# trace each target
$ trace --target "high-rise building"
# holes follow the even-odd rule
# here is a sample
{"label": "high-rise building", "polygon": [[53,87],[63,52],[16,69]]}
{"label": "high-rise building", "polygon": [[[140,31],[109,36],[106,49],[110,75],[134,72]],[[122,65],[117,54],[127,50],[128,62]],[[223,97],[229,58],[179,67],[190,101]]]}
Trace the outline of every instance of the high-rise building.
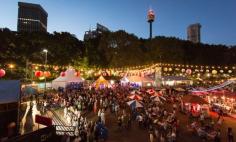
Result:
{"label": "high-rise building", "polygon": [[84,40],[92,39],[95,38],[100,34],[104,32],[109,32],[110,30],[106,27],[98,23],[97,24],[97,28],[92,30],[86,31],[84,35]]}
{"label": "high-rise building", "polygon": [[200,33],[201,25],[198,23],[194,24],[192,24],[188,26],[187,31],[187,38],[188,40],[193,42],[196,43],[200,43],[201,41],[201,31]]}
{"label": "high-rise building", "polygon": [[18,2],[18,16],[17,31],[20,32],[47,32],[47,19],[48,15],[46,11],[38,4],[26,3],[22,2]]}

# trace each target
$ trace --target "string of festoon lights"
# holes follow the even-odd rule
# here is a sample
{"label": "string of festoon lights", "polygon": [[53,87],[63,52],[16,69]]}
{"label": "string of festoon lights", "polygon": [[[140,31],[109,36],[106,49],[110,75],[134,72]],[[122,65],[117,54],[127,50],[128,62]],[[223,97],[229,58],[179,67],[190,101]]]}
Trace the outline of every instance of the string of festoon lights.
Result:
{"label": "string of festoon lights", "polygon": [[[227,78],[235,76],[236,71],[236,67],[235,65],[231,66],[218,66],[200,65],[178,64],[160,63],[156,63],[154,64],[150,64],[137,66],[118,68],[100,68],[96,67],[80,68],[75,67],[73,68],[77,70],[77,74],[81,75],[82,76],[86,75],[87,76],[101,76],[99,75],[108,76],[132,76],[137,75],[142,76],[149,75],[155,73],[161,73],[162,76],[167,76],[171,75],[180,76],[185,76],[195,78],[200,78],[204,76],[207,77],[215,77],[219,76],[222,77]],[[52,65],[48,64],[47,66],[46,64],[47,71],[52,71],[50,72],[45,73],[44,72],[45,76],[49,76],[53,74],[59,75],[66,70],[69,66],[62,66]],[[39,76],[38,72],[42,70],[42,72],[45,65],[43,64],[32,64],[32,71]],[[40,74],[42,74],[41,71]],[[4,74],[5,76],[5,71]]]}
{"label": "string of festoon lights", "polygon": [[[91,75],[100,76],[98,75],[113,76],[121,76],[128,75],[126,76],[137,75],[146,75],[161,71],[163,76],[164,75],[169,75],[174,74],[178,76],[183,76],[200,77],[201,75],[205,75],[209,77],[212,76],[222,75],[225,76],[232,76],[235,72],[236,66],[217,66],[197,65],[192,65],[176,64],[156,63],[157,64],[153,64],[138,66],[119,68],[98,68],[94,67],[88,68],[75,68],[82,73],[81,75],[85,73]],[[64,70],[69,66],[52,66],[48,65],[48,67],[51,67],[56,71],[60,69],[61,70],[65,69]],[[35,69],[39,69],[37,68],[45,65],[35,64],[34,63]]]}

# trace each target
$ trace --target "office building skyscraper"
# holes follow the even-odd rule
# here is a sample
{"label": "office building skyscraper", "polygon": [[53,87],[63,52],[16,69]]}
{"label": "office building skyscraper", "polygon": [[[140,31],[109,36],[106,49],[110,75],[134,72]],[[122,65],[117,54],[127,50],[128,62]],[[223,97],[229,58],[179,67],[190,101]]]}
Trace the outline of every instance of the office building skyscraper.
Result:
{"label": "office building skyscraper", "polygon": [[187,38],[188,40],[193,42],[196,43],[200,43],[201,41],[201,31],[200,33],[201,25],[198,23],[194,24],[192,24],[188,26],[187,31]]}
{"label": "office building skyscraper", "polygon": [[20,32],[47,32],[47,19],[48,15],[46,11],[38,4],[34,4],[28,3],[18,2],[18,16],[17,31]]}

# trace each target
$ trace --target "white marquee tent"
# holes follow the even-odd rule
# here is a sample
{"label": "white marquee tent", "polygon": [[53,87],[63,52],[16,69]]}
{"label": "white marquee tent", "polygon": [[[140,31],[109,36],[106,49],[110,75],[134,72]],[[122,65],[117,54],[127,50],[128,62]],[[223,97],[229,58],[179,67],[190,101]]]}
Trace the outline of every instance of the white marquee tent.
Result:
{"label": "white marquee tent", "polygon": [[76,76],[76,71],[73,69],[67,69],[65,72],[65,76],[60,76],[54,80],[52,82],[52,88],[57,89],[60,87],[61,87],[65,88],[67,84],[72,83],[72,82],[75,83],[79,83],[83,82],[83,79],[80,77]]}
{"label": "white marquee tent", "polygon": [[153,86],[154,81],[151,79],[147,77],[133,76],[126,76],[124,77],[120,80],[122,85],[124,85],[128,83],[134,83],[139,85],[140,86]]}

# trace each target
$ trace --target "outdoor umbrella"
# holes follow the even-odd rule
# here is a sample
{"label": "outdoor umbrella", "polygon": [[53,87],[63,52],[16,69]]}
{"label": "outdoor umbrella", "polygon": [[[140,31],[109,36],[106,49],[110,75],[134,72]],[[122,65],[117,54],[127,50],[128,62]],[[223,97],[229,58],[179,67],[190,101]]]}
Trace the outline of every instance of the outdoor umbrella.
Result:
{"label": "outdoor umbrella", "polygon": [[153,89],[148,89],[146,92],[151,95],[154,95],[155,94],[155,90]]}
{"label": "outdoor umbrella", "polygon": [[182,100],[187,103],[191,103],[202,104],[208,104],[208,102],[202,98],[198,96],[194,95],[187,95],[183,97]]}
{"label": "outdoor umbrella", "polygon": [[156,102],[160,102],[160,100],[159,96],[156,96],[156,98],[155,96],[153,100]]}
{"label": "outdoor umbrella", "polygon": [[138,108],[142,108],[143,106],[141,103],[136,100],[133,100],[126,103],[133,109]]}
{"label": "outdoor umbrella", "polygon": [[140,100],[144,99],[140,96],[135,94],[136,95],[132,95],[128,97],[131,99],[136,100]]}

